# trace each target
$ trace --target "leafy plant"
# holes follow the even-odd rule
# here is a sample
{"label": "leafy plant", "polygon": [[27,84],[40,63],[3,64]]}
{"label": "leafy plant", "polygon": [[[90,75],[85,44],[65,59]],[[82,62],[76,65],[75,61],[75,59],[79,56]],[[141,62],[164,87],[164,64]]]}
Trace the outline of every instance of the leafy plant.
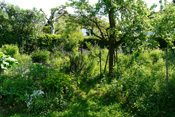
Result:
{"label": "leafy plant", "polygon": [[83,69],[84,71],[84,69],[86,66],[88,62],[88,58],[87,55],[78,53],[73,53],[75,54],[69,55],[70,63],[70,70],[71,72],[80,73]]}
{"label": "leafy plant", "polygon": [[62,73],[54,73],[54,74],[49,76],[45,79],[43,80],[42,84],[44,89],[48,91],[51,90],[55,91],[59,91],[61,93],[66,93],[66,88],[72,87],[71,86],[71,84],[72,80],[69,75]]}
{"label": "leafy plant", "polygon": [[17,45],[10,45],[6,44],[2,46],[2,51],[3,53],[12,57],[13,57],[18,54],[19,54],[19,50]]}
{"label": "leafy plant", "polygon": [[47,63],[49,59],[49,51],[43,50],[38,50],[34,52],[31,54],[31,57],[33,62],[42,63],[42,62]]}
{"label": "leafy plant", "polygon": [[45,21],[44,16],[44,14],[43,14],[35,8],[31,10],[28,9],[26,10],[14,5],[8,4],[4,2],[0,2],[0,8],[2,9],[0,12],[1,16],[0,17],[0,24],[1,28],[0,33],[0,42],[1,40],[0,46],[2,46],[4,44],[15,44],[17,43],[19,47],[22,47],[22,43],[23,45],[27,39],[28,40],[30,36],[36,36],[42,28]]}
{"label": "leafy plant", "polygon": [[15,64],[18,63],[17,60],[6,55],[1,52],[0,53],[0,72],[4,70],[6,70],[11,67],[13,67],[11,66]]}
{"label": "leafy plant", "polygon": [[29,96],[33,91],[33,90],[37,89],[33,86],[33,81],[24,77],[21,76],[21,78],[19,75],[15,75],[3,81],[2,86],[3,86],[1,90],[0,89],[0,94],[2,95],[1,99],[2,98],[0,102],[2,106],[7,107],[16,107],[18,109],[22,109],[22,111],[25,107],[26,109],[26,103],[28,100]]}

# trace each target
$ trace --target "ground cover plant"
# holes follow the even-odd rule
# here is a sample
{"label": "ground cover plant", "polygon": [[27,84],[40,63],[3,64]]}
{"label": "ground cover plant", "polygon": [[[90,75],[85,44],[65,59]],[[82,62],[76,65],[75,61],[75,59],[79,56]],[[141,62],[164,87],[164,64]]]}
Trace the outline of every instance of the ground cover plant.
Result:
{"label": "ground cover plant", "polygon": [[[55,64],[49,64],[49,66],[42,63],[33,63],[30,61],[25,64],[22,63],[11,69],[7,72],[4,72],[1,76],[1,91],[0,89],[1,97],[1,104],[4,109],[3,116],[40,116],[38,115],[47,116],[173,116],[174,112],[174,81],[174,59],[169,60],[169,95],[166,94],[165,55],[163,51],[157,49],[155,50],[145,51],[139,55],[135,54],[127,55],[120,53],[118,59],[120,66],[117,71],[114,67],[114,73],[119,74],[119,77],[105,76],[102,79],[100,76],[99,63],[92,60],[84,63],[87,66],[76,72],[71,68],[72,62],[68,65],[67,61],[60,57],[65,62],[57,63],[59,68],[54,68]],[[173,58],[175,56],[172,51],[168,53]],[[92,57],[92,53],[88,53],[87,57]],[[102,60],[103,68],[106,60]],[[87,60],[82,57],[83,61],[88,61]],[[61,73],[62,69],[65,73]],[[168,109],[164,108],[168,106]]]}
{"label": "ground cover plant", "polygon": [[[174,4],[170,3],[163,5],[160,11],[154,12],[155,4],[149,9],[143,0],[119,1],[114,1],[102,0],[93,6],[84,1],[72,1],[67,6],[75,7],[78,16],[70,14],[66,11],[57,16],[55,12],[64,10],[66,6],[61,6],[57,8],[53,8],[51,12],[54,17],[50,17],[52,25],[48,21],[45,25],[41,25],[44,21],[42,17],[46,18],[42,9],[39,11],[35,10],[25,10],[0,2],[0,17],[2,16],[4,25],[0,23],[0,39],[2,41],[7,38],[14,41],[13,45],[7,40],[0,44],[0,116],[5,117],[31,117],[35,116],[42,117],[103,117],[143,117],[147,116],[160,117],[173,117],[175,114],[175,72],[174,27]],[[17,28],[18,23],[30,24],[31,22],[35,22],[28,28],[20,29],[21,25]],[[88,37],[82,34],[81,28],[87,29]],[[109,22],[104,20],[100,16],[109,15]],[[12,38],[9,36],[14,34],[16,28],[21,31]],[[23,17],[20,21],[15,14],[20,12]],[[42,30],[35,31],[37,27]],[[25,21],[28,16],[30,21]],[[32,25],[37,25],[33,30]],[[36,18],[37,15],[41,17]],[[59,21],[56,20],[58,17]]]}

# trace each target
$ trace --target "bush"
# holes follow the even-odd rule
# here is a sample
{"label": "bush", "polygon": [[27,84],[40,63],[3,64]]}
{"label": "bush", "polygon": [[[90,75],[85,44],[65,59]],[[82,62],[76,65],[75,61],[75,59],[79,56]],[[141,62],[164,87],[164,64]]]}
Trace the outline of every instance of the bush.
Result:
{"label": "bush", "polygon": [[13,67],[11,66],[15,64],[18,63],[17,60],[8,56],[7,56],[1,52],[0,53],[0,74],[1,76],[1,72],[4,70],[6,70],[11,67]]}
{"label": "bush", "polygon": [[48,62],[49,58],[49,53],[50,55],[49,51],[43,50],[38,50],[34,52],[31,54],[32,61],[37,63],[41,63],[44,62],[44,63]]}
{"label": "bush", "polygon": [[2,51],[3,53],[12,57],[13,57],[18,54],[19,54],[19,51],[18,46],[14,45],[10,45],[6,44],[2,46]]}
{"label": "bush", "polygon": [[70,63],[70,71],[73,72],[77,73],[81,73],[81,70],[82,72],[85,68],[88,62],[88,56],[84,55],[86,54],[73,53],[72,55],[69,55]]}
{"label": "bush", "polygon": [[21,77],[18,76],[20,75],[13,75],[15,76],[11,76],[11,78],[7,78],[7,79],[3,81],[2,86],[3,86],[1,90],[0,88],[1,99],[0,104],[1,105],[4,107],[12,107],[15,109],[13,110],[18,109],[22,109],[22,111],[25,107],[26,109],[26,103],[28,100],[29,96],[33,91],[33,90],[37,89],[33,86],[33,84],[32,80]]}
{"label": "bush", "polygon": [[155,49],[157,50],[153,50],[150,52],[150,56],[151,56],[153,60],[153,65],[155,63],[162,57],[163,53],[161,50]]}
{"label": "bush", "polygon": [[78,49],[79,45],[79,42],[83,40],[84,38],[83,33],[79,32],[77,26],[76,27],[72,26],[66,26],[61,38],[63,39],[64,49],[64,50],[68,51],[72,51],[73,50]]}
{"label": "bush", "polygon": [[71,84],[72,80],[69,75],[62,73],[53,73],[55,74],[51,75],[44,80],[43,79],[43,83],[42,84],[44,89],[48,91],[51,90],[55,91],[59,91],[61,93],[66,93],[66,88],[72,87],[71,86]]}
{"label": "bush", "polygon": [[17,59],[19,63],[26,63],[30,61],[31,61],[31,56],[26,54],[20,54],[16,55],[13,57]]}
{"label": "bush", "polygon": [[60,45],[62,41],[61,41],[60,37],[61,39],[60,35],[43,34],[42,34],[40,35],[39,35],[36,37],[32,37],[28,40],[27,41],[25,45],[25,51],[29,53],[30,53],[37,49],[43,50],[47,50],[52,52],[54,47]]}

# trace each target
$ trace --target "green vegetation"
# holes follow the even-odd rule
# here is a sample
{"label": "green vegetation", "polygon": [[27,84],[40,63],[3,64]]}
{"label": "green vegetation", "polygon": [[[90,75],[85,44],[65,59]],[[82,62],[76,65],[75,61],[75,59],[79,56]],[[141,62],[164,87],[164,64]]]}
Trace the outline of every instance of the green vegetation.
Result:
{"label": "green vegetation", "polygon": [[[48,20],[41,8],[39,12],[35,9],[31,10],[24,10],[12,5],[8,5],[0,1],[0,17],[0,39],[0,44],[0,116],[5,117],[9,116],[12,117],[48,117],[107,117],[140,117],[144,116],[167,117],[173,117],[175,114],[175,72],[174,74],[175,66],[174,35],[175,17],[174,4],[168,3],[162,6],[160,11],[154,12],[155,4],[150,8],[141,0],[125,0],[113,1],[103,0],[94,5],[90,5],[87,1],[72,1],[67,6],[74,7],[78,16],[70,14],[65,10],[65,6],[61,6],[57,8],[52,8],[51,12],[51,16]],[[80,28],[85,28],[90,36],[84,36]],[[108,21],[102,19],[102,17],[107,15],[109,16]],[[49,21],[44,25],[45,18]],[[18,13],[23,17],[19,18]],[[53,14],[58,13],[58,16]]]}
{"label": "green vegetation", "polygon": [[[174,116],[174,106],[175,102],[174,95],[174,77],[175,77],[173,64],[175,55],[170,51],[171,58],[169,58],[169,95],[166,94],[165,53],[158,49],[156,50],[144,51],[139,54],[136,52],[130,55],[126,55],[120,52],[118,56],[119,65],[118,70],[114,67],[115,76],[111,77],[106,76],[100,79],[99,68],[99,63],[83,57],[84,56],[91,58],[93,53],[88,53],[88,55],[78,55],[83,60],[76,59],[78,63],[86,67],[77,67],[77,71],[74,70],[71,61],[70,64],[63,62],[57,63],[57,68],[54,68],[56,63],[49,66],[39,63],[33,63],[29,62],[26,64],[20,64],[1,75],[1,91],[0,89],[1,97],[1,104],[5,109],[4,116],[8,116],[14,113],[19,116],[40,116],[38,115],[47,116],[122,116]],[[57,57],[57,60],[68,61],[61,57]],[[66,71],[67,74],[71,72],[70,76],[64,73],[59,73],[59,71]],[[102,60],[102,66],[104,67],[105,60]],[[42,93],[34,96],[35,92]],[[98,57],[93,59],[99,59]],[[30,106],[26,105],[30,103]],[[27,115],[23,115],[24,112]]]}
{"label": "green vegetation", "polygon": [[49,58],[49,52],[48,51],[40,50],[42,51],[38,50],[34,51],[36,52],[31,53],[31,57],[33,62],[43,63],[41,62],[46,63],[47,63]]}

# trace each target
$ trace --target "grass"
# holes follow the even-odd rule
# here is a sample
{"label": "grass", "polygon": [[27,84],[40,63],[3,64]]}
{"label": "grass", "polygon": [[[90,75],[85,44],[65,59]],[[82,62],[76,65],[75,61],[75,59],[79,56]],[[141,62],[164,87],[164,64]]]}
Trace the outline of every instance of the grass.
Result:
{"label": "grass", "polygon": [[[47,66],[43,64],[36,64],[29,62],[28,65],[23,64],[19,64],[20,69],[24,67],[26,69],[21,72],[16,72],[12,69],[2,75],[3,79],[0,83],[0,92],[3,96],[3,102],[0,102],[6,110],[6,113],[4,116],[19,117],[25,117],[36,116],[41,117],[45,116],[52,117],[102,117],[106,116],[109,117],[116,117],[149,116],[170,117],[174,115],[175,110],[174,106],[175,102],[175,94],[174,90],[175,86],[174,73],[175,68],[174,65],[174,56],[170,51],[169,54],[170,55],[169,62],[169,95],[166,94],[165,65],[165,57],[164,53],[160,50],[154,50],[150,51],[145,51],[138,55],[134,54],[126,55],[122,53],[119,53],[119,62],[118,67],[114,67],[114,77],[104,76],[101,80],[99,72],[99,63],[93,61],[98,59],[98,57],[95,57],[92,52],[84,57],[84,62],[85,66],[79,69],[78,73],[70,71],[69,56],[63,58],[62,56],[56,56],[48,62],[50,66]],[[61,88],[62,92],[54,90],[55,91],[50,92],[44,89],[41,82],[45,79],[58,72],[63,72],[70,75],[72,82],[68,84],[69,86]],[[43,90],[45,94],[41,97],[36,97],[33,101],[32,108],[27,108],[26,105],[27,100],[26,96],[30,97],[31,93],[24,88],[17,92],[20,94],[25,92],[27,94],[24,96],[18,97],[18,94],[14,95],[16,89],[24,87],[16,84],[22,84],[16,79],[25,79],[28,74],[28,80],[21,80],[25,85],[26,89],[35,90]],[[19,63],[24,59],[24,61],[31,60],[29,55],[18,55]],[[22,108],[19,112],[10,102],[9,97],[17,99],[12,102],[16,104],[16,108],[18,108],[20,102]],[[14,82],[11,84],[9,84],[8,79],[9,77]],[[78,61],[75,59],[72,63],[78,64]],[[102,59],[102,64],[104,67],[105,59]],[[7,110],[8,106],[12,106],[11,110]],[[13,90],[8,90],[10,89],[6,87],[13,87]],[[103,58],[105,58],[107,54],[103,54]],[[53,63],[53,62],[59,60],[62,62],[57,62]],[[25,75],[26,70],[30,71]],[[4,102],[7,101],[8,105]],[[11,75],[15,73],[17,75]],[[20,76],[23,74],[23,77]],[[70,86],[72,89],[69,89]]]}

